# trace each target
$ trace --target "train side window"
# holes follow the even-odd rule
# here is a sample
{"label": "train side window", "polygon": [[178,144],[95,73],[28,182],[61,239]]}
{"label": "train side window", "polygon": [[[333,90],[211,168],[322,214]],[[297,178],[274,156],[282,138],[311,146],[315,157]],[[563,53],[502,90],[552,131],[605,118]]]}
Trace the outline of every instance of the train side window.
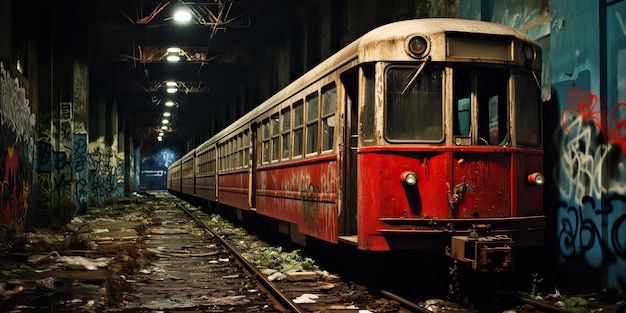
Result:
{"label": "train side window", "polygon": [[228,168],[228,155],[227,146],[227,142],[228,141],[224,142],[221,148],[222,155],[221,160],[222,158],[222,170],[227,170]]}
{"label": "train side window", "polygon": [[241,152],[242,156],[243,168],[248,168],[249,166],[249,156],[250,152],[249,150],[250,144],[249,133],[248,129],[243,132],[242,141],[242,150]]}
{"label": "train side window", "polygon": [[236,168],[235,152],[236,150],[236,136],[229,140],[229,169],[233,169]]}
{"label": "train side window", "polygon": [[213,148],[212,147],[209,151],[209,161],[207,173],[210,174],[214,174],[215,172],[215,163],[216,165],[215,156],[215,149]]}
{"label": "train side window", "polygon": [[200,161],[201,163],[198,167],[198,172],[202,174],[206,174],[208,170],[208,151],[204,151],[203,153]]}
{"label": "train side window", "polygon": [[202,167],[204,158],[204,154],[202,153],[200,153],[196,155],[196,160],[194,168],[194,173],[197,174],[200,172],[201,174],[200,170]]}
{"label": "train side window", "polygon": [[289,159],[290,149],[290,142],[291,120],[291,108],[287,107],[281,111],[281,134],[282,154],[281,159],[285,160]]}
{"label": "train side window", "polygon": [[262,153],[260,153],[262,150],[262,124],[258,123],[256,127],[257,127],[256,134],[257,132],[256,141],[252,143],[256,148],[254,149],[258,152],[254,155],[256,155],[256,160],[254,161],[258,164],[256,165],[261,165],[262,163]]}
{"label": "train side window", "polygon": [[322,104],[323,108],[322,115],[322,151],[329,151],[333,149],[334,145],[335,116],[336,106],[336,86],[334,82],[322,88]]}
{"label": "train side window", "polygon": [[235,156],[235,160],[236,168],[240,169],[243,165],[242,159],[242,135],[240,132],[237,137],[236,143],[236,149],[234,152]]}
{"label": "train side window", "polygon": [[230,168],[233,169],[237,168],[237,161],[236,157],[237,145],[237,137],[235,136],[229,141],[231,142],[230,147]]}
{"label": "train side window", "polygon": [[227,170],[231,170],[233,167],[233,159],[232,155],[233,151],[233,140],[232,138],[228,140],[227,145]]}
{"label": "train side window", "polygon": [[303,148],[304,136],[303,138],[304,132],[303,128],[304,120],[304,114],[303,102],[304,101],[300,100],[293,104],[293,115],[294,113],[293,120],[293,157],[297,157],[302,156]]}
{"label": "train side window", "polygon": [[317,152],[318,144],[318,128],[319,106],[319,96],[317,91],[306,97],[306,108],[307,112],[306,117],[307,124],[306,129],[306,154],[312,154]]}
{"label": "train side window", "polygon": [[219,167],[220,171],[223,171],[225,168],[225,161],[224,157],[225,155],[224,153],[225,151],[223,143],[218,146],[219,154]]}
{"label": "train side window", "polygon": [[269,119],[267,119],[262,122],[262,164],[265,164],[269,163],[270,145],[270,132]]}
{"label": "train side window", "polygon": [[216,152],[217,163],[216,166],[217,166],[217,170],[220,171],[222,170],[222,164],[221,155],[222,157],[221,151],[221,147],[222,146],[218,145],[216,147],[217,151],[216,149],[217,154]]}
{"label": "train side window", "polygon": [[276,113],[271,116],[270,120],[271,126],[271,158],[272,162],[279,160],[280,154],[279,155],[280,147],[279,141],[280,139],[280,124],[279,115],[280,114]]}
{"label": "train side window", "polygon": [[236,151],[236,136],[229,139],[228,153],[229,165],[229,169],[233,169],[236,168],[235,156],[234,152]]}
{"label": "train side window", "polygon": [[206,155],[206,151],[203,151],[205,152],[200,153],[197,158],[198,162],[196,165],[196,173],[199,174],[204,174],[206,170],[206,164],[207,160]]}

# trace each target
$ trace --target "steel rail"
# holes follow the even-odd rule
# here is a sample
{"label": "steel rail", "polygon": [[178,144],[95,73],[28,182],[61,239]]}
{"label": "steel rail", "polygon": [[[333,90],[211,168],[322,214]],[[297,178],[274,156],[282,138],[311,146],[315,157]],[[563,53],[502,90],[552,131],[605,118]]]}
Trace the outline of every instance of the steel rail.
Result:
{"label": "steel rail", "polygon": [[179,208],[192,218],[197,224],[221,242],[227,249],[231,251],[237,260],[242,266],[247,273],[249,275],[259,281],[266,290],[262,290],[272,299],[273,303],[277,303],[283,306],[276,309],[283,312],[306,313],[302,309],[297,306],[291,299],[286,296],[253,265],[249,262],[230,244],[216,233],[194,214],[170,196],[170,200]]}
{"label": "steel rail", "polygon": [[[391,292],[383,290],[379,290],[378,292],[379,292],[384,296],[399,303],[402,309],[403,309],[408,312],[433,313],[432,312],[426,308],[422,307],[415,303]],[[399,311],[402,312],[404,311]]]}

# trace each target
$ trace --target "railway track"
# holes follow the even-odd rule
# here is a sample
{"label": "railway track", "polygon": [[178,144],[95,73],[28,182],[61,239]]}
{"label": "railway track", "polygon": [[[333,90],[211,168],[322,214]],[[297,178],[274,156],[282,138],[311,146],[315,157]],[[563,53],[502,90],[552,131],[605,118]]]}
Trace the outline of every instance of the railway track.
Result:
{"label": "railway track", "polygon": [[[295,278],[270,281],[265,273],[250,263],[242,253],[233,244],[208,226],[196,215],[198,211],[192,211],[175,199],[170,198],[172,202],[194,220],[199,226],[221,242],[236,259],[248,276],[255,278],[262,289],[272,301],[278,311],[299,313],[310,312],[358,312],[367,306],[366,301],[379,303],[381,306],[386,304],[387,308],[382,308],[381,312],[432,312],[388,291],[369,290],[362,286],[355,286],[341,281],[339,277],[311,272],[307,272],[290,276]],[[358,304],[353,301],[346,302],[341,296],[341,292],[332,293],[332,289],[339,290],[357,290],[358,297],[370,299]]]}
{"label": "railway track", "polygon": [[[49,263],[30,264],[26,267],[17,263],[12,270],[5,268],[0,272],[0,284],[21,292],[8,300],[0,299],[0,311],[23,312],[38,312],[44,309],[50,312],[294,312],[454,312],[460,313],[493,312],[566,312],[568,310],[537,301],[533,301],[508,293],[487,290],[489,301],[499,304],[487,308],[450,302],[433,298],[415,303],[404,298],[390,289],[381,290],[376,283],[366,285],[341,270],[332,270],[340,274],[332,274],[318,267],[311,270],[292,273],[282,269],[275,273],[267,266],[256,266],[255,252],[276,248],[230,224],[226,228],[214,227],[212,220],[216,218],[183,201],[161,194],[146,199],[100,211],[94,216],[86,216],[73,230],[85,246],[81,249],[68,249],[69,243],[61,243],[65,247],[43,257],[48,262],[74,255],[111,260],[104,269],[93,271],[78,270]],[[429,282],[426,278],[399,276],[401,281],[409,280],[418,287]],[[624,304],[603,308],[602,313],[624,312]],[[399,258],[394,261],[408,262],[414,267],[415,258]],[[29,266],[39,270],[34,272],[28,271]],[[445,299],[447,295],[443,294],[438,298]],[[435,276],[442,281],[446,277]],[[25,256],[31,253],[20,253]]]}
{"label": "railway track", "polygon": [[[192,220],[210,239],[209,247],[219,247],[219,255],[213,255],[213,259],[223,260],[229,259],[228,265],[223,263],[216,272],[214,268],[198,268],[194,269],[223,279],[214,279],[211,283],[211,290],[206,290],[207,286],[202,287],[201,294],[212,294],[212,304],[199,302],[188,306],[179,306],[177,312],[186,309],[191,311],[220,312],[356,312],[456,312],[460,313],[493,312],[513,311],[520,312],[571,312],[566,309],[527,299],[510,294],[493,291],[493,302],[502,302],[502,306],[488,306],[461,305],[447,301],[415,303],[391,291],[378,289],[369,285],[359,284],[341,277],[336,274],[329,274],[322,270],[290,273],[281,279],[271,279],[267,268],[257,268],[246,256],[253,247],[264,247],[268,245],[253,236],[238,234],[229,229],[225,232],[212,229],[206,222],[210,217],[204,212],[173,197],[166,198],[184,213],[184,217],[176,216],[159,216],[157,210],[157,223],[169,220],[163,224],[188,224],[187,219]],[[230,291],[230,295],[215,296],[214,291],[220,289],[229,290],[227,286],[238,286]],[[181,277],[182,284],[190,288],[194,279],[192,273],[190,277]],[[163,242],[155,242],[155,235],[151,234],[146,241],[147,246],[155,244],[163,246]],[[197,296],[188,291],[185,298],[207,300],[206,296]],[[140,294],[145,301],[146,294],[138,287],[133,294]],[[171,302],[169,307],[161,305],[159,309],[177,309]],[[156,288],[156,294],[162,296],[164,288]],[[135,311],[128,302],[125,311]],[[221,283],[225,283],[227,287],[220,287]],[[188,246],[198,246],[202,244],[191,244]]]}
{"label": "railway track", "polygon": [[[493,301],[503,303],[499,308],[491,307],[487,308],[483,306],[478,309],[473,304],[464,306],[446,301],[425,301],[418,304],[403,297],[391,291],[378,289],[369,285],[357,284],[334,275],[327,275],[315,274],[309,279],[287,279],[270,281],[264,271],[260,270],[246,259],[245,252],[240,251],[237,243],[241,238],[234,236],[227,236],[217,233],[205,224],[202,218],[197,217],[197,214],[206,214],[195,209],[190,210],[178,200],[173,200],[177,206],[196,221],[200,227],[204,229],[214,237],[219,239],[229,250],[249,276],[258,279],[258,283],[267,294],[268,298],[272,300],[277,311],[284,312],[447,312],[467,313],[488,312],[503,312],[510,308],[508,312],[553,312],[557,313],[572,312],[565,309],[521,297],[508,293],[493,291]],[[302,295],[313,295],[310,299],[303,299]],[[312,275],[312,273],[304,273],[303,276]]]}

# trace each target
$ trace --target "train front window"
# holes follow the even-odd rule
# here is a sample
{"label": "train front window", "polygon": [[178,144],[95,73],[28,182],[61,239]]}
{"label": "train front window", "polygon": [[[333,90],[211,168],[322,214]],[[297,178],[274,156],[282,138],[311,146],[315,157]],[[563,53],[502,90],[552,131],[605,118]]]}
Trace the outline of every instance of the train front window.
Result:
{"label": "train front window", "polygon": [[442,88],[442,69],[425,64],[425,66],[409,67],[392,67],[387,70],[386,87],[385,132],[386,139],[392,142],[405,141],[423,141],[438,142],[443,139]]}
{"label": "train front window", "polygon": [[499,145],[504,146],[509,143],[508,86],[510,73],[509,69],[459,67],[454,69],[453,78],[453,125],[455,144],[460,145]]}

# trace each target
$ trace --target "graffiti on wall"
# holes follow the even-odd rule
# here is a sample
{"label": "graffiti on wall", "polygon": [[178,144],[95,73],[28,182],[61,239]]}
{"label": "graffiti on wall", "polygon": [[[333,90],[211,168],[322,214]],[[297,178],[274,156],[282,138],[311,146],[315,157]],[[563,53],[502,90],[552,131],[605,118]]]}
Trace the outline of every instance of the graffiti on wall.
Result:
{"label": "graffiti on wall", "polygon": [[75,196],[80,208],[86,205],[88,200],[87,172],[89,155],[87,139],[87,133],[75,133],[73,137],[73,147],[72,164],[74,171],[74,178],[76,185]]}
{"label": "graffiti on wall", "polygon": [[[75,215],[80,208],[87,207],[87,165],[88,157],[87,136],[81,123],[75,123],[67,118],[65,122],[58,123],[63,127],[58,128],[54,127],[48,132],[42,132],[43,136],[38,140],[37,153],[36,178],[38,189],[37,193],[39,222],[44,224],[62,222]],[[70,129],[66,131],[59,131],[60,139],[50,135],[57,129]],[[66,126],[70,123],[76,125]],[[63,119],[60,115],[58,118]]]}
{"label": "graffiti on wall", "polygon": [[569,90],[567,99],[569,106],[561,110],[561,124],[562,136],[559,161],[555,169],[555,178],[558,182],[558,189],[560,198],[556,227],[559,253],[561,261],[582,260],[591,267],[616,273],[607,275],[616,279],[608,285],[620,284],[622,288],[626,286],[626,126],[626,103],[618,103],[605,110],[598,96],[588,91],[583,91],[575,87]]}
{"label": "graffiti on wall", "polygon": [[31,112],[31,107],[24,88],[22,88],[18,79],[12,77],[9,71],[4,69],[4,64],[0,61],[0,201],[0,226],[4,235],[8,228],[18,232],[23,230],[24,218],[29,205],[29,198],[31,194],[33,164],[35,156],[34,134],[35,116]]}
{"label": "graffiti on wall", "polygon": [[140,173],[141,169],[141,165],[139,161],[141,156],[141,149],[135,147],[132,160],[133,169],[131,172],[131,177],[132,189],[133,191],[137,191],[140,189],[141,177]]}
{"label": "graffiti on wall", "polygon": [[38,211],[39,219],[38,224],[61,223],[71,214],[71,193],[73,186],[75,177],[72,173],[72,165],[69,151],[56,151],[50,143],[46,141],[40,140],[37,149],[38,162],[36,167],[37,171],[38,199]]}
{"label": "graffiti on wall", "polygon": [[117,153],[117,137],[114,137],[112,145],[107,145],[103,137],[101,137],[94,142],[89,143],[88,170],[88,177],[87,182],[89,195],[94,202],[101,205],[106,201],[114,197],[122,197],[124,194],[124,164],[123,153]]}

